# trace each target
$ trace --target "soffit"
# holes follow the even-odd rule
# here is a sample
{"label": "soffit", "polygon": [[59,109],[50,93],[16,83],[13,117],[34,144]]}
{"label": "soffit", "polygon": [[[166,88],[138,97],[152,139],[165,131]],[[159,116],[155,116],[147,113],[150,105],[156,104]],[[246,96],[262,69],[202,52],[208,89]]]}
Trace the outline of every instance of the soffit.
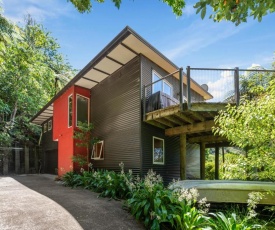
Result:
{"label": "soffit", "polygon": [[[111,75],[116,71],[122,67],[127,63],[140,54],[143,55],[163,68],[166,72],[170,73],[174,72],[179,69],[179,68],[157,50],[141,37],[131,29],[127,26],[123,31],[108,44],[100,53],[77,74],[60,92],[31,119],[31,123],[32,122],[36,124],[41,124],[49,118],[49,113],[52,117],[53,112],[51,111],[52,105],[56,98],[63,94],[69,87],[73,85],[77,85],[88,89],[92,88]],[[206,99],[209,94],[205,91],[195,82],[191,80],[191,88],[200,94]],[[178,73],[174,75],[176,78],[180,78]],[[45,116],[44,111],[50,112]]]}

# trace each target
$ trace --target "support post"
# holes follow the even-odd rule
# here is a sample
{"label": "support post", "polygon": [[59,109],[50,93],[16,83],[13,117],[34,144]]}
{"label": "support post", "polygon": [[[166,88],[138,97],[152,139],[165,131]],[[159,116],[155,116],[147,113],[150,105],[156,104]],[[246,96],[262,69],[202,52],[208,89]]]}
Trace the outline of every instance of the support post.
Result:
{"label": "support post", "polygon": [[191,87],[190,89],[191,85],[191,77],[190,66],[187,66],[187,106],[190,111],[191,107]]}
{"label": "support post", "polygon": [[215,149],[215,180],[219,180],[219,147],[216,146]]}
{"label": "support post", "polygon": [[183,72],[182,74],[183,70],[184,69],[180,68],[179,71],[180,86],[180,107],[181,111],[183,107]]}
{"label": "support post", "polygon": [[239,68],[237,67],[235,67],[234,76],[234,83],[235,93],[235,97],[236,105],[238,106],[240,101],[240,97],[239,84]]}
{"label": "support post", "polygon": [[180,134],[180,178],[181,180],[185,180],[186,178],[186,134]]}
{"label": "support post", "polygon": [[206,143],[202,142],[200,144],[200,178],[201,180],[205,180],[205,144]]}
{"label": "support post", "polygon": [[3,157],[3,175],[8,175],[9,171],[9,159],[10,151],[12,150],[8,150],[4,152]]}
{"label": "support post", "polygon": [[15,172],[16,174],[20,174],[20,150],[16,148],[15,151]]}
{"label": "support post", "polygon": [[28,174],[29,172],[29,147],[25,146],[25,173]]}

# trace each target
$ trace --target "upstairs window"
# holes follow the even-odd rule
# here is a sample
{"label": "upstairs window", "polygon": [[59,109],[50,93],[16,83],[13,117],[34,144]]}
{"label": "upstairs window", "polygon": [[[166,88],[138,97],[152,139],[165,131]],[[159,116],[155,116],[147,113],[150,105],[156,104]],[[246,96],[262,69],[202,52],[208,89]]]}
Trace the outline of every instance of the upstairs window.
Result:
{"label": "upstairs window", "polygon": [[153,164],[159,164],[163,165],[164,163],[164,156],[165,158],[164,153],[165,155],[164,148],[164,139],[162,139],[157,137],[153,137]]}
{"label": "upstairs window", "polygon": [[100,141],[98,142],[93,145],[91,159],[98,160],[103,160],[104,158],[104,141]]}
{"label": "upstairs window", "polygon": [[[152,89],[153,93],[160,91],[161,91],[171,96],[172,96],[172,88],[171,84],[166,81],[167,80],[164,80],[160,81],[152,85],[153,88]],[[161,76],[154,71],[152,71],[152,82],[154,82],[161,79]]]}
{"label": "upstairs window", "polygon": [[48,127],[47,123],[48,122],[44,123],[43,128],[43,133],[46,133],[48,131]]}
{"label": "upstairs window", "polygon": [[79,122],[84,123],[89,123],[89,99],[80,95],[77,95],[76,98],[77,102],[76,109],[77,110],[76,117],[76,123],[78,127],[79,123]]}
{"label": "upstairs window", "polygon": [[71,127],[72,125],[72,118],[73,112],[72,108],[73,102],[73,97],[71,94],[68,99],[68,127]]}
{"label": "upstairs window", "polygon": [[52,130],[52,120],[49,120],[48,123],[48,131]]}

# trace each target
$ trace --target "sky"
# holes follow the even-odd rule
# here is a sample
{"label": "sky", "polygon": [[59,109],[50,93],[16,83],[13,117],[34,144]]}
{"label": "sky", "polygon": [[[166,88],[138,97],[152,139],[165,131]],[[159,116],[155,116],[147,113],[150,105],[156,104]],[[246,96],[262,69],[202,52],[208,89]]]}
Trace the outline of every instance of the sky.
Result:
{"label": "sky", "polygon": [[245,68],[257,64],[269,69],[274,60],[275,42],[275,13],[264,16],[261,22],[250,19],[246,23],[236,26],[230,22],[224,22],[216,23],[206,17],[203,21],[195,12],[193,6],[196,1],[192,0],[186,0],[186,6],[182,17],[176,17],[169,6],[159,0],[123,0],[120,9],[116,8],[110,0],[100,4],[92,0],[93,8],[90,13],[81,14],[66,0],[3,0],[4,15],[14,22],[22,23],[25,15],[29,13],[51,33],[61,46],[60,50],[74,68],[80,70],[114,38],[124,27],[128,25],[152,45],[180,67],[187,68],[185,66],[215,68],[232,68],[236,67]]}

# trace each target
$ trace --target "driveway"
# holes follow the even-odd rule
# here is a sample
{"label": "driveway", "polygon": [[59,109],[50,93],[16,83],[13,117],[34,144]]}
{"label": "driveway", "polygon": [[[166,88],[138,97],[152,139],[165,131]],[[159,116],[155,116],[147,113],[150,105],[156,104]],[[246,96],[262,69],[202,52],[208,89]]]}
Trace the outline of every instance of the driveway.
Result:
{"label": "driveway", "polygon": [[43,229],[53,229],[57,230],[61,229],[72,230],[88,229],[103,230],[114,230],[119,229],[123,230],[136,229],[144,229],[144,227],[138,222],[126,211],[122,209],[123,203],[119,201],[110,200],[106,198],[97,198],[98,194],[90,191],[78,188],[76,189],[65,187],[59,182],[54,182],[54,176],[42,174],[41,175],[33,174],[9,177],[0,177],[0,230],[11,229],[26,229],[30,230]]}

